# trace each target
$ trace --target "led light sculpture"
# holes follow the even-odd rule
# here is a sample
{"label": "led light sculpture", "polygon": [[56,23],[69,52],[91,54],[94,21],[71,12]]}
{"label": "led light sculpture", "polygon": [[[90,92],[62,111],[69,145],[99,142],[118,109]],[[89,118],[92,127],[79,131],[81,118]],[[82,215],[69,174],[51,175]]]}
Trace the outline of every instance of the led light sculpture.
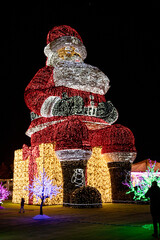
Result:
{"label": "led light sculpture", "polygon": [[150,166],[148,166],[146,171],[144,172],[132,172],[131,175],[131,179],[124,182],[122,183],[128,187],[126,194],[130,194],[130,192],[133,196],[133,200],[138,201],[147,201],[149,200],[145,195],[148,190],[152,185],[152,184],[155,180],[160,188],[160,174],[159,169],[155,170],[156,161],[152,164],[151,160],[150,162]]}
{"label": "led light sculpture", "polygon": [[[124,173],[126,169],[128,170],[136,155],[136,150],[134,144],[134,137],[130,130],[120,125],[112,125],[118,118],[118,112],[111,102],[106,100],[105,96],[110,86],[108,77],[96,67],[90,65],[83,62],[87,55],[87,51],[79,34],[72,28],[65,25],[52,28],[47,35],[47,45],[44,50],[47,59],[46,66],[38,71],[26,88],[24,96],[26,104],[31,112],[31,124],[26,133],[31,139],[31,146],[29,150],[30,155],[23,157],[22,161],[29,161],[24,165],[28,167],[29,184],[33,183],[33,175],[39,172],[38,167],[41,163],[45,170],[48,165],[46,152],[38,152],[37,149],[43,148],[44,144],[51,144],[48,146],[53,146],[53,153],[54,159],[58,159],[63,177],[63,200],[64,204],[70,204],[70,194],[77,188],[85,184],[95,187],[100,191],[103,201],[111,201],[117,198],[121,200],[120,194],[115,193],[116,182],[123,179],[117,177],[115,169]],[[101,181],[98,184],[94,179],[101,176],[108,184],[104,187]],[[30,203],[35,201],[30,196]],[[15,168],[18,173],[17,165],[15,161]],[[108,194],[106,198],[104,194]],[[17,173],[15,173],[15,180]],[[14,193],[14,200],[16,198]]]}
{"label": "led light sculpture", "polygon": [[43,215],[43,208],[42,210],[43,204],[47,198],[51,198],[56,195],[59,194],[60,189],[61,188],[56,186],[58,185],[53,185],[53,180],[50,180],[46,174],[46,173],[43,168],[43,172],[40,172],[39,176],[34,178],[34,184],[30,184],[29,186],[26,186],[26,190],[28,190],[36,197],[37,203],[41,200],[40,209],[40,215]]}
{"label": "led light sculpture", "polygon": [[0,209],[4,209],[3,208],[1,205],[2,203],[3,205],[3,201],[7,199],[8,199],[8,197],[10,193],[11,192],[7,190],[2,184],[2,183],[1,181],[0,185]]}

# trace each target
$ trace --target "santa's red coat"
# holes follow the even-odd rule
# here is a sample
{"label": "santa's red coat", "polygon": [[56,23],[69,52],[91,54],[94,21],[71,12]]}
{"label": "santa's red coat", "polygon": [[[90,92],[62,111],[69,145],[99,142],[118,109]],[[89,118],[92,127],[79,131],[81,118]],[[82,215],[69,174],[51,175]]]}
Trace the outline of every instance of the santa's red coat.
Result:
{"label": "santa's red coat", "polygon": [[[27,130],[26,134],[31,137],[31,144],[36,145],[41,143],[54,142],[56,138],[55,134],[58,124],[64,121],[69,121],[76,118],[86,124],[89,130],[89,143],[91,147],[100,146],[106,146],[110,140],[108,138],[108,130],[113,127],[106,122],[102,119],[92,116],[81,115],[71,116],[58,116],[44,117],[41,112],[42,107],[44,103],[49,97],[54,96],[61,98],[63,93],[67,93],[68,97],[79,96],[83,98],[84,103],[85,107],[90,106],[91,97],[90,99],[91,94],[94,98],[94,105],[97,106],[101,102],[106,102],[105,96],[103,95],[93,93],[70,88],[63,86],[55,87],[53,76],[53,67],[45,66],[37,72],[26,88],[25,91],[24,96],[26,104],[31,111],[39,116],[33,120],[30,125],[28,130]],[[131,139],[131,143],[129,143],[127,151],[135,151],[133,133]],[[126,147],[121,147],[120,151],[126,151]],[[111,150],[114,151],[113,145]],[[109,151],[106,147],[106,152]]]}

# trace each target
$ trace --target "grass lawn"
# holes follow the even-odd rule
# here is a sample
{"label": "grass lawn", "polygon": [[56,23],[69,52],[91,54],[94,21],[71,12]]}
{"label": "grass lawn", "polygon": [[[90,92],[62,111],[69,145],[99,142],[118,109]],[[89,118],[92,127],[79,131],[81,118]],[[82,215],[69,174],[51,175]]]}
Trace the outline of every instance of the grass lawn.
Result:
{"label": "grass lawn", "polygon": [[65,208],[60,205],[52,206],[44,206],[43,209],[44,214],[50,216],[50,219],[44,220],[34,220],[33,217],[39,214],[39,206],[25,205],[25,213],[18,213],[20,205],[11,203],[10,201],[6,201],[2,206],[6,208],[0,211],[0,240],[42,240],[83,240],[107,240],[120,240],[124,239],[135,240],[146,240],[151,239],[152,230],[149,230],[143,227],[145,224],[149,226],[152,222],[148,205],[126,204],[117,204],[113,203],[103,204],[103,208],[97,209],[79,209]]}

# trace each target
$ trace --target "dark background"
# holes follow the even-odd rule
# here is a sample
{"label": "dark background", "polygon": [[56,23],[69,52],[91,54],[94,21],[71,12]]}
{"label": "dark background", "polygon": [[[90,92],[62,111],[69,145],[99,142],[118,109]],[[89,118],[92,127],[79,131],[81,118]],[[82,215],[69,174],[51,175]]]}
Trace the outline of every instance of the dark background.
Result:
{"label": "dark background", "polygon": [[21,148],[24,143],[30,145],[30,139],[24,134],[30,124],[30,120],[29,111],[24,102],[24,90],[36,72],[45,65],[45,58],[43,50],[46,45],[46,37],[49,30],[54,26],[63,24],[69,25],[77,30],[81,36],[86,47],[88,54],[85,62],[99,68],[109,77],[111,87],[106,95],[106,99],[111,101],[119,112],[119,118],[117,122],[130,128],[134,134],[138,153],[136,161],[140,161],[148,158],[155,160],[160,161],[159,145],[159,65],[159,49],[160,39],[159,35],[160,25],[160,17],[158,5],[154,4],[141,6],[116,4],[110,5],[104,1],[102,3],[89,1],[80,2],[46,1],[40,1],[35,5],[24,2],[6,6],[1,9],[1,16],[6,16],[1,18],[1,59],[3,62],[1,65],[1,95],[0,99],[1,115],[1,147],[0,162],[4,162],[7,164],[13,163],[14,155],[14,150]]}

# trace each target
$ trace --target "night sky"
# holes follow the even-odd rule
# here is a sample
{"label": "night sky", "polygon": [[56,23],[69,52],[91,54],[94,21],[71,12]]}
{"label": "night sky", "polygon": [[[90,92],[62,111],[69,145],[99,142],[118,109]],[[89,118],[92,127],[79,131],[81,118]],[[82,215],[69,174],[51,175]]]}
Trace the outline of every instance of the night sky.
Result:
{"label": "night sky", "polygon": [[30,124],[30,112],[24,102],[24,90],[37,71],[45,65],[46,58],[43,52],[46,42],[46,37],[49,30],[54,26],[63,24],[68,25],[76,29],[81,36],[86,47],[88,55],[84,62],[96,66],[106,74],[110,80],[111,87],[106,95],[106,99],[111,101],[117,109],[119,113],[119,118],[116,123],[119,123],[130,128],[134,134],[138,153],[136,161],[140,161],[149,158],[160,162],[159,139],[160,132],[159,128],[159,71],[160,57],[158,52],[160,47],[160,16],[158,6],[145,6],[137,8],[137,6],[117,6],[110,6],[103,1],[105,3],[100,4],[89,1],[70,3],[58,1],[52,1],[52,4],[46,4],[50,1],[39,1],[36,6],[22,2],[20,7],[19,3],[4,7],[1,11],[4,11],[5,19],[1,19],[1,38],[2,42],[1,49],[1,84],[1,150],[0,162],[4,162],[8,164],[12,163],[14,158],[14,150],[22,148],[23,143],[30,145],[30,139],[24,134]]}

